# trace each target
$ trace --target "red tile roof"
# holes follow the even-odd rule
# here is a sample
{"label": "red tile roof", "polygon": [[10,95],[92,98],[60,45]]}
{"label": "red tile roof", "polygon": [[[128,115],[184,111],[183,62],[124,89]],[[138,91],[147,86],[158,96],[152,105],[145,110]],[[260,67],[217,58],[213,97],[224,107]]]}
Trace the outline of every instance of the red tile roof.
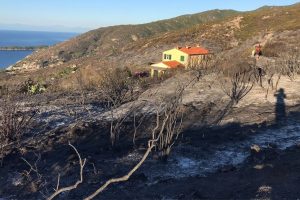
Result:
{"label": "red tile roof", "polygon": [[163,61],[162,63],[166,65],[170,68],[174,68],[183,67],[183,66],[180,62],[176,61]]}
{"label": "red tile roof", "polygon": [[199,47],[182,47],[177,49],[189,55],[204,55],[209,54],[209,51],[206,49]]}

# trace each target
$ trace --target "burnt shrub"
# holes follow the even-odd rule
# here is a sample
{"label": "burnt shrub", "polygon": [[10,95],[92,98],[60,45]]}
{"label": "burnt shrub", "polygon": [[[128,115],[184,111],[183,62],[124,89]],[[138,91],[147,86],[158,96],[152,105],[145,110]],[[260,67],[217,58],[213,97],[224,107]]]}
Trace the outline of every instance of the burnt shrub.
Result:
{"label": "burnt shrub", "polygon": [[11,149],[19,147],[21,139],[27,130],[31,127],[35,113],[35,112],[31,111],[27,112],[23,111],[19,105],[14,101],[13,101],[11,97],[7,96],[0,102],[0,164],[2,167],[3,159],[9,153]]}
{"label": "burnt shrub", "polygon": [[279,57],[280,53],[284,51],[285,51],[286,47],[287,48],[285,43],[281,42],[268,42],[263,48],[263,55],[267,57]]}

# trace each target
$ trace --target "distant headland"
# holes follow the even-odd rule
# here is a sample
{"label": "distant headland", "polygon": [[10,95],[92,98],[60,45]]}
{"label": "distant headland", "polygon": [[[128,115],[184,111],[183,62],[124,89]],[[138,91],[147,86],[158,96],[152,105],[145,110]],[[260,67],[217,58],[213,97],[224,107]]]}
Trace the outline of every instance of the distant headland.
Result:
{"label": "distant headland", "polygon": [[0,51],[35,51],[41,49],[42,49],[50,47],[46,45],[42,45],[40,46],[12,46],[0,47]]}

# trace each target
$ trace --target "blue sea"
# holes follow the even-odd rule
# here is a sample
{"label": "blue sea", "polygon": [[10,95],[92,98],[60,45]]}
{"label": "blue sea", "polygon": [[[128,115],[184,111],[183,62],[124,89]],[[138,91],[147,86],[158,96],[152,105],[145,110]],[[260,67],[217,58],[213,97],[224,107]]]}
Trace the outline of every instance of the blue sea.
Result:
{"label": "blue sea", "polygon": [[[78,35],[78,33],[69,33],[49,32],[27,31],[16,31],[0,30],[0,47],[5,47],[16,46],[23,47],[30,46],[53,45],[67,40]],[[0,69],[5,68],[11,65],[24,58],[32,53],[32,51],[0,51]]]}
{"label": "blue sea", "polygon": [[34,51],[0,51],[0,69],[5,68],[17,62],[17,61],[21,60],[32,53]]}

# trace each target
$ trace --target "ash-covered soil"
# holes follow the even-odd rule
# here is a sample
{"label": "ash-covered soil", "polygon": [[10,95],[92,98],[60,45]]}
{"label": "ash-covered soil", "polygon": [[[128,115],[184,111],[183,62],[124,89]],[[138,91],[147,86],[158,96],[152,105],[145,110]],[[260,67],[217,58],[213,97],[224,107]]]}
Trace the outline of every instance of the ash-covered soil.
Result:
{"label": "ash-covered soil", "polygon": [[[251,199],[255,198],[260,199],[294,199],[299,196],[300,164],[300,114],[299,95],[296,91],[300,81],[291,82],[284,77],[279,87],[284,89],[286,96],[284,102],[285,113],[284,118],[278,120],[277,105],[277,97],[272,94],[265,98],[265,89],[256,86],[218,125],[210,125],[208,120],[218,113],[218,109],[226,104],[227,99],[217,87],[211,87],[216,83],[212,78],[208,78],[203,81],[188,88],[183,100],[189,114],[184,122],[185,129],[173,148],[167,160],[159,160],[158,153],[154,151],[139,170],[126,182],[111,185],[95,199]],[[74,151],[68,145],[68,141],[77,148],[83,158],[87,158],[87,163],[84,169],[84,182],[75,190],[61,194],[57,199],[82,199],[93,192],[108,179],[126,174],[141,158],[146,150],[146,146],[150,131],[146,127],[139,133],[135,144],[131,143],[133,134],[130,128],[124,129],[116,146],[112,149],[109,134],[110,125],[107,121],[108,115],[105,106],[97,101],[97,94],[90,93],[87,101],[83,104],[80,100],[80,94],[48,96],[44,94],[20,100],[25,110],[34,107],[37,113],[34,126],[25,137],[20,148],[11,149],[11,153],[4,159],[3,165],[0,169],[0,197],[5,200],[12,199],[44,199],[54,192],[57,182],[57,176],[60,175],[60,187],[74,184],[79,177],[79,170],[78,159]],[[117,110],[120,115],[134,104],[138,105],[145,103],[145,99],[151,96],[143,111],[151,114],[153,106],[151,102],[155,102],[160,95],[176,87],[167,81],[155,89],[155,97],[149,89],[137,100],[122,106]],[[24,159],[31,164],[33,169],[26,163]],[[212,104],[215,109],[209,109]]]}

